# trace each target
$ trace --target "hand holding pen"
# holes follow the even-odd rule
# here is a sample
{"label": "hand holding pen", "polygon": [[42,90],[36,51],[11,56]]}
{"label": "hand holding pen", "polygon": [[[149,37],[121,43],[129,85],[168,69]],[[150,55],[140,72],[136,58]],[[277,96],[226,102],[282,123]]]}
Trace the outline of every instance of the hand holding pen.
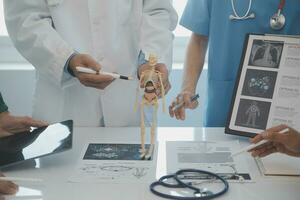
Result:
{"label": "hand holding pen", "polygon": [[190,92],[186,92],[186,91],[179,94],[169,107],[169,113],[171,117],[176,117],[176,119],[180,120],[184,120],[185,118],[185,109],[195,109],[198,105],[198,101],[196,100],[200,97],[199,96],[197,93],[196,95]]}
{"label": "hand holding pen", "polygon": [[115,79],[132,80],[133,80],[133,78],[128,76],[121,75],[116,73],[105,72],[101,71],[96,71],[92,69],[84,67],[78,66],[77,65],[76,70],[80,73],[92,74],[99,75],[105,75],[113,77]]}
{"label": "hand holding pen", "polygon": [[87,87],[91,87],[96,88],[102,90],[104,89],[109,85],[115,80],[114,77],[108,75],[100,74],[81,73],[77,71],[76,67],[80,66],[94,71],[96,72],[100,71],[102,67],[94,58],[89,55],[85,54],[78,54],[71,56],[69,63],[68,70],[68,71],[79,80],[81,84]]}
{"label": "hand holding pen", "polygon": [[[252,144],[241,149],[237,151],[232,153],[231,156],[232,157],[233,157],[237,156],[246,152],[250,152],[255,151],[258,149],[263,148],[270,145],[271,144],[272,146],[272,141],[271,136],[270,134],[274,135],[277,134],[282,135],[287,133],[291,130],[288,128],[286,128],[279,131],[278,129],[278,133],[276,132],[270,132],[271,129],[266,130],[266,131],[259,134],[253,139],[250,140],[252,140]],[[270,139],[267,139],[268,138]]]}
{"label": "hand holding pen", "polygon": [[253,157],[264,157],[270,154],[277,152],[286,154],[292,156],[300,157],[300,133],[290,127],[289,127],[285,125],[281,125],[266,130],[266,131],[258,135],[251,140],[252,143],[256,144],[261,142],[262,141],[268,141],[257,147],[250,150],[248,151],[251,152]]}

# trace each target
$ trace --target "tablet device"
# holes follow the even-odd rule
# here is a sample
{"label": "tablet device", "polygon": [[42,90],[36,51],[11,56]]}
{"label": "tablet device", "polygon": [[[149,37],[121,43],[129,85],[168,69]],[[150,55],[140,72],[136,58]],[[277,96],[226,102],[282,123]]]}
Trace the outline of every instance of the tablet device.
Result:
{"label": "tablet device", "polygon": [[4,167],[21,162],[32,159],[40,158],[41,157],[51,155],[56,153],[63,152],[72,148],[73,128],[73,120],[63,121],[64,122],[57,123],[44,127],[32,129],[31,131],[16,134],[11,136],[0,138],[0,168]]}

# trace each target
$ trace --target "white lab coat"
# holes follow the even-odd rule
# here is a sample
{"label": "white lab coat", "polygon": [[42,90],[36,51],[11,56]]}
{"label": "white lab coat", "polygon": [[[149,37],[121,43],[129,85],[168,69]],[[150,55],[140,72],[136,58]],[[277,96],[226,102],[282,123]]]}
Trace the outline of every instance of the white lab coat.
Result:
{"label": "white lab coat", "polygon": [[122,74],[136,76],[139,51],[145,52],[146,56],[150,53],[156,53],[159,57],[159,61],[171,68],[172,58],[172,42],[173,38],[172,31],[176,28],[177,16],[169,0],[5,0],[4,4],[6,25],[10,36],[17,49],[28,61],[34,65],[37,71],[37,79],[33,112],[33,117],[46,121],[50,123],[67,119],[74,119],[76,126],[134,126],[139,125],[139,112],[133,112],[138,81],[128,81],[116,80],[103,91],[85,87],[75,78],[71,77],[63,70],[67,60],[74,51],[90,54],[103,65],[103,70]]}

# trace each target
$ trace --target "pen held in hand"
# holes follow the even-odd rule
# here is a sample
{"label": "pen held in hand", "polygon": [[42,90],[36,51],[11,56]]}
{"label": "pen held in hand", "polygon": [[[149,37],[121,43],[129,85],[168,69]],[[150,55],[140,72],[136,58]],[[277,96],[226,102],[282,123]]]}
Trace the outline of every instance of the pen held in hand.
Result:
{"label": "pen held in hand", "polygon": [[89,68],[83,67],[78,66],[77,68],[76,66],[76,70],[81,73],[96,74],[108,75],[111,76],[116,79],[130,80],[134,80],[133,79],[132,77],[122,75],[115,73],[106,72],[100,71],[100,73],[94,70]]}
{"label": "pen held in hand", "polygon": [[[182,107],[183,105],[184,107],[184,102],[182,102],[180,103],[175,106],[174,107],[173,109],[174,111]],[[192,96],[190,100],[192,101],[190,102],[192,102],[196,101],[199,97],[199,94],[195,94],[197,95]]]}
{"label": "pen held in hand", "polygon": [[[231,154],[231,158],[232,157],[242,154],[242,153],[250,151],[260,146],[269,142],[269,140],[261,140],[261,141],[255,144],[252,144],[236,152]],[[286,129],[281,130],[279,133],[283,134],[288,132],[289,130],[289,128],[284,128]]]}

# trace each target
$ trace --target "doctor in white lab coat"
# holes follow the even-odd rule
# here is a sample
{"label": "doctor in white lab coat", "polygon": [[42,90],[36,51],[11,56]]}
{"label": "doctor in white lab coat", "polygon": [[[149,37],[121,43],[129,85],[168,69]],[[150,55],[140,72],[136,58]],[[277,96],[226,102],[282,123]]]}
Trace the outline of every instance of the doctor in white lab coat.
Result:
{"label": "doctor in white lab coat", "polygon": [[[139,112],[133,112],[138,81],[112,80],[110,76],[88,75],[76,72],[75,67],[77,65],[110,72],[115,72],[125,75],[137,76],[138,67],[147,62],[147,57],[151,52],[157,55],[160,63],[170,69],[172,61],[172,43],[173,37],[172,33],[177,23],[177,16],[169,0],[4,0],[5,20],[10,37],[18,50],[28,61],[34,65],[37,71],[37,81],[34,101],[33,116],[49,123],[66,119],[73,118],[76,126],[134,126],[139,125]],[[74,77],[69,74],[73,72]]]}

